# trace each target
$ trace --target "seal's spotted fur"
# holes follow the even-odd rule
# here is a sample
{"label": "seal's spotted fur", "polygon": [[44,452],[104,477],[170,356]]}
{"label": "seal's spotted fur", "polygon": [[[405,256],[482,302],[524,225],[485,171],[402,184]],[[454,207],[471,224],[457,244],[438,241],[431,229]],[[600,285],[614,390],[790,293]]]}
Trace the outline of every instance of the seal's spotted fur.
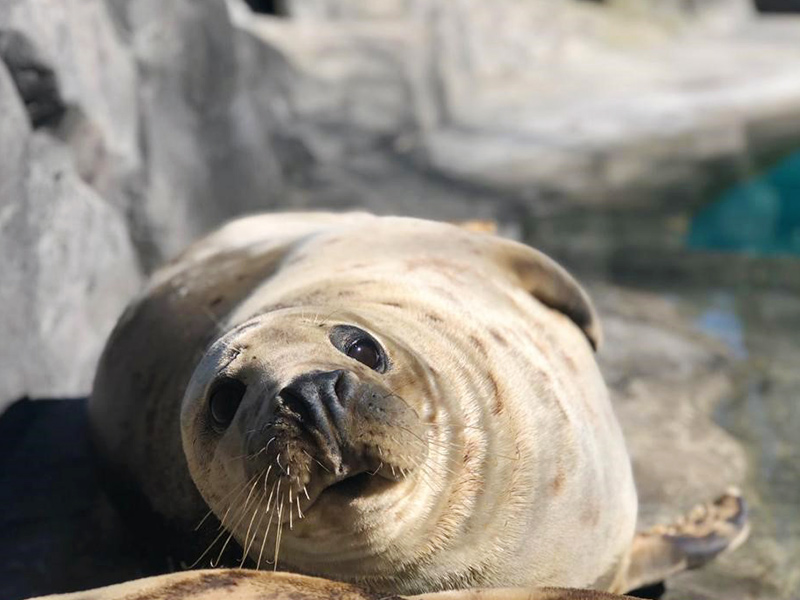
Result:
{"label": "seal's spotted fur", "polygon": [[[683,536],[664,532],[635,537],[636,499],[627,453],[593,354],[601,342],[599,323],[588,296],[562,268],[532,248],[468,228],[412,219],[353,214],[287,214],[254,216],[234,222],[202,240],[154,276],[143,296],[124,314],[103,355],[91,404],[92,419],[101,449],[112,466],[142,490],[156,511],[190,530],[210,508],[225,526],[217,546],[226,546],[229,532],[255,567],[273,566],[355,583],[365,590],[409,594],[451,589],[561,585],[623,591],[696,563],[715,552],[710,543],[691,546]],[[280,393],[319,373],[335,374],[336,385],[358,389],[326,452],[317,430],[310,437],[297,428],[304,409]],[[334,339],[342,326],[364,332],[386,353],[384,370],[373,369],[348,357]],[[209,425],[209,399],[220,380],[234,380],[246,391],[231,423],[218,431]],[[739,535],[744,525],[714,529],[724,546]]]}

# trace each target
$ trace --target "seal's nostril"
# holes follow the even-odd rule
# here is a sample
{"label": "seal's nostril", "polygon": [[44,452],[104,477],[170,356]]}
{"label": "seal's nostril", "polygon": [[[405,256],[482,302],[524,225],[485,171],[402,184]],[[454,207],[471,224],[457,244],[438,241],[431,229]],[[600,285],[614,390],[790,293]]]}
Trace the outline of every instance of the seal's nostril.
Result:
{"label": "seal's nostril", "polygon": [[346,370],[336,370],[327,372],[317,371],[304,374],[295,379],[278,393],[278,398],[283,407],[296,418],[300,425],[313,435],[321,437],[329,447],[333,448],[347,443],[347,426],[350,400],[354,397],[357,381],[355,377]]}
{"label": "seal's nostril", "polygon": [[336,398],[343,407],[346,407],[354,391],[354,387],[353,377],[349,375],[347,371],[339,370],[334,372],[336,376],[335,382],[333,388]]}
{"label": "seal's nostril", "polygon": [[306,402],[301,395],[289,387],[282,389],[279,395],[280,400],[288,410],[295,414],[299,421],[304,424],[308,424],[313,422],[313,417]]}

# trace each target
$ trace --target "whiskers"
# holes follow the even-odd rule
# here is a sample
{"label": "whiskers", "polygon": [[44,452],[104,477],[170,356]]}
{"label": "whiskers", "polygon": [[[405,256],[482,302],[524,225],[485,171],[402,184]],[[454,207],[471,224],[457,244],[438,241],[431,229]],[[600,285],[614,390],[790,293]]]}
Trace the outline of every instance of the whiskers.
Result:
{"label": "whiskers", "polygon": [[[300,493],[310,500],[307,487],[309,482],[301,479],[302,470],[295,467],[294,474],[288,464],[282,466],[278,452],[272,462],[248,480],[231,490],[219,503],[228,505],[220,521],[218,534],[199,557],[189,568],[195,568],[221,544],[215,558],[208,563],[212,568],[220,565],[234,535],[244,529],[243,539],[236,536],[241,542],[242,553],[238,563],[239,568],[244,567],[249,558],[254,561],[256,569],[261,569],[263,563],[277,570],[284,530],[284,521],[288,520],[289,528],[293,529],[296,522],[305,518],[301,508]],[[274,539],[272,561],[265,555],[270,539]],[[199,529],[213,512],[209,511],[194,530]],[[257,558],[252,556],[254,548],[258,548]],[[311,471],[306,467],[305,471],[310,478]]]}
{"label": "whiskers", "polygon": [[[308,494],[313,472],[319,479],[318,484],[338,479],[332,473],[333,466],[321,455],[317,457],[311,447],[285,440],[279,431],[253,452],[224,460],[241,460],[247,472],[257,471],[247,481],[243,481],[214,502],[215,514],[220,515],[219,530],[212,541],[191,567],[195,567],[205,560],[213,567],[235,560],[239,567],[253,566],[257,569],[278,568],[287,537],[292,540],[291,533],[305,517],[303,502],[317,497]],[[412,495],[418,484],[438,494],[466,476],[475,473],[478,468],[485,469],[491,460],[520,461],[520,455],[508,456],[494,451],[488,429],[457,423],[403,421],[389,424],[372,442],[365,436],[365,445],[347,451],[370,452],[360,464],[364,474],[370,478],[391,475],[394,479],[406,481]],[[242,555],[231,558],[231,539],[239,543]],[[210,510],[195,529],[200,528],[211,515]],[[383,482],[376,481],[372,489],[382,489]]]}

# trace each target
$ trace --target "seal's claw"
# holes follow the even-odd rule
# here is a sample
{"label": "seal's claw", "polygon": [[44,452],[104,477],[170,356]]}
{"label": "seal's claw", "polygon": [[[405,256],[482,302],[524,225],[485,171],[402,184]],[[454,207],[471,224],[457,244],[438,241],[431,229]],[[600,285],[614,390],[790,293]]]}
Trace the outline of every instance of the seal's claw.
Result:
{"label": "seal's claw", "polygon": [[624,581],[619,583],[619,591],[627,591],[660,581],[674,573],[703,566],[719,555],[737,548],[746,540],[750,529],[747,504],[738,488],[730,488],[726,493],[712,501],[698,504],[683,516],[670,525],[659,525],[636,535],[633,543],[629,567]]}
{"label": "seal's claw", "polygon": [[736,489],[730,491],[711,502],[699,505],[673,526],[674,533],[669,533],[664,536],[685,559],[688,569],[694,569],[704,565],[721,553],[732,550],[742,544],[749,534],[748,507],[742,495]]}

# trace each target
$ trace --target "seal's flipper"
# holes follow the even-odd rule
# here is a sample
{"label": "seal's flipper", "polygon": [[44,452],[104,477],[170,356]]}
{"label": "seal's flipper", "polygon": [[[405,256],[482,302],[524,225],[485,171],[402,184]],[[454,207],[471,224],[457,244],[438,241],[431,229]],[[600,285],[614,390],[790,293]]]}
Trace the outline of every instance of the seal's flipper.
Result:
{"label": "seal's flipper", "polygon": [[714,501],[698,505],[670,526],[661,525],[637,534],[634,539],[628,569],[619,591],[627,591],[658,582],[675,573],[685,570],[701,567],[722,553],[736,548],[747,538],[749,527],[747,505],[738,490],[731,490]]}

